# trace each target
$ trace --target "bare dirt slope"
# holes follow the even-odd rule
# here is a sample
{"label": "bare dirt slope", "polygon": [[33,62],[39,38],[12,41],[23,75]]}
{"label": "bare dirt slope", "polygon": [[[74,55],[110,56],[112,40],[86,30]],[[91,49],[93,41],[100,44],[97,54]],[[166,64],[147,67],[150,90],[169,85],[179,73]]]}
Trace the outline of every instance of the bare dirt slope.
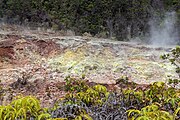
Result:
{"label": "bare dirt slope", "polygon": [[22,94],[29,95],[29,94],[37,96],[40,99],[46,104],[51,104],[58,98],[64,95],[64,91],[60,89],[64,82],[64,78],[69,75],[76,77],[86,75],[86,79],[92,82],[106,84],[116,84],[116,80],[122,76],[128,77],[129,81],[133,81],[139,84],[148,84],[157,81],[166,81],[168,76],[177,77],[173,66],[166,61],[160,60],[160,55],[161,55],[170,51],[172,47],[156,47],[144,45],[136,43],[131,43],[108,40],[109,39],[100,39],[91,37],[71,36],[64,36],[58,32],[38,30],[28,30],[21,27],[15,26],[1,25],[0,36],[0,67],[1,85],[7,89],[11,89],[11,92],[7,95],[9,99],[14,96]]}

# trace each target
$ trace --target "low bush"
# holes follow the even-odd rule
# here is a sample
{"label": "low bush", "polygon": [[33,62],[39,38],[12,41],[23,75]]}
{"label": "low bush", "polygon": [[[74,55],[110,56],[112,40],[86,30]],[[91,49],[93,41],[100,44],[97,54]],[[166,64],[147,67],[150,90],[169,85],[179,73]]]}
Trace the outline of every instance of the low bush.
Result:
{"label": "low bush", "polygon": [[18,99],[12,101],[9,105],[5,106],[0,106],[0,120],[42,120],[47,118],[50,117],[50,114],[46,113],[45,110],[40,107],[40,105],[39,101],[35,98],[31,96],[26,96],[28,97],[22,97]]}
{"label": "low bush", "polygon": [[140,90],[142,89],[135,90],[131,88],[121,89],[121,92],[118,93],[114,92],[109,92],[106,87],[102,85],[86,86],[86,89],[74,92],[74,91],[68,93],[65,97],[60,100],[51,108],[41,108],[39,101],[35,97],[29,96],[23,97],[19,97],[11,102],[8,106],[0,106],[0,120],[60,120],[145,120],[152,120],[150,119],[159,120],[176,120],[180,119],[180,90],[176,89],[172,87],[168,87],[162,82],[156,82],[151,85],[145,90]]}

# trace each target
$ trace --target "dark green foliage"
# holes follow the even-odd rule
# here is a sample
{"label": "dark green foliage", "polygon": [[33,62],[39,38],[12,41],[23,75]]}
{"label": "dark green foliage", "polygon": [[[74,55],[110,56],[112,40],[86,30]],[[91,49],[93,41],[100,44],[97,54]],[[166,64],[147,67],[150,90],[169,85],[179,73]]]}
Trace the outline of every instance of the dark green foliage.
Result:
{"label": "dark green foliage", "polygon": [[92,1],[84,0],[25,0],[27,1],[21,0],[0,0],[0,17],[4,18],[6,22],[11,23],[26,24],[36,26],[51,27],[62,30],[70,29],[75,31],[77,35],[85,33],[85,32],[90,33],[93,35],[104,33],[106,34],[106,36],[112,37],[114,36],[120,40],[127,40],[132,37],[141,36],[145,36],[149,28],[149,24],[148,23],[150,18],[164,14],[164,12],[169,11],[176,11],[180,17],[180,10],[179,8],[180,4],[179,0],[118,0],[96,0]]}

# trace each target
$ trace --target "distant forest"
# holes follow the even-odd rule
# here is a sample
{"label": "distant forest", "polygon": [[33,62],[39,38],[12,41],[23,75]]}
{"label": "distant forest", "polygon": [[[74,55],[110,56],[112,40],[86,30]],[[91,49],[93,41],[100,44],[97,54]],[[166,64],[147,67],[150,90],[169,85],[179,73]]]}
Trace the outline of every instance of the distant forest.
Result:
{"label": "distant forest", "polygon": [[70,30],[74,31],[77,35],[81,35],[86,32],[94,36],[97,35],[117,38],[119,40],[129,40],[129,38],[133,38],[138,36],[148,36],[149,27],[149,23],[150,19],[157,18],[161,20],[164,16],[167,11],[175,11],[177,14],[177,28],[180,29],[180,0],[0,0],[0,17],[2,22],[13,24],[27,25],[32,26],[36,26],[48,28],[52,28],[56,30]]}

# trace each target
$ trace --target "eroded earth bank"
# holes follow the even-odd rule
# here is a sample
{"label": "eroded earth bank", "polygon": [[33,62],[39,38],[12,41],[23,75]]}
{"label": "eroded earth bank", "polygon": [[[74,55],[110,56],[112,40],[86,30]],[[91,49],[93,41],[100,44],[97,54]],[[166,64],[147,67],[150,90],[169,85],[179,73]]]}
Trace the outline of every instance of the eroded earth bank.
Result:
{"label": "eroded earth bank", "polygon": [[178,77],[173,66],[167,61],[161,59],[160,55],[170,52],[170,50],[175,46],[158,47],[148,45],[144,45],[140,43],[131,43],[85,36],[65,36],[59,32],[34,30],[30,30],[15,26],[1,25],[0,36],[0,77],[2,87],[0,92],[4,94],[1,97],[1,104],[5,104],[8,100],[10,101],[14,96],[21,95],[32,95],[40,99],[43,106],[48,106],[53,104],[56,100],[65,95],[65,92],[62,87],[65,83],[64,79],[68,76],[77,77],[77,78],[83,76],[85,80],[88,80],[90,84],[100,83],[105,85],[110,89],[116,89],[121,86],[117,84],[117,80],[123,77],[127,78],[129,82],[133,82],[137,83],[141,86],[145,86],[156,81],[166,81],[170,75],[173,78]]}

